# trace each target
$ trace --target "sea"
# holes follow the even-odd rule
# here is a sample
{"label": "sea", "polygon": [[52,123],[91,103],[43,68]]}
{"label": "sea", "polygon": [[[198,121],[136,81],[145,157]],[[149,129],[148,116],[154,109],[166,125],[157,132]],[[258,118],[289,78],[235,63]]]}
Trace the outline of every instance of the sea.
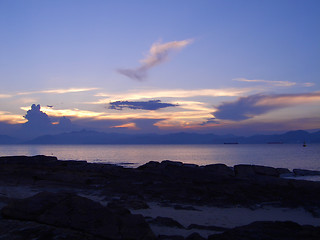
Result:
{"label": "sea", "polygon": [[300,144],[211,144],[209,145],[0,145],[0,156],[9,156],[24,155],[29,156],[40,155],[55,156],[60,160],[85,160],[92,163],[108,163],[120,165],[127,167],[137,167],[151,161],[160,161],[167,160],[178,161],[200,165],[205,165],[218,163],[222,163],[231,166],[239,164],[250,164],[292,169],[298,168],[303,169],[316,170],[320,171],[320,144],[308,144],[305,148]]}

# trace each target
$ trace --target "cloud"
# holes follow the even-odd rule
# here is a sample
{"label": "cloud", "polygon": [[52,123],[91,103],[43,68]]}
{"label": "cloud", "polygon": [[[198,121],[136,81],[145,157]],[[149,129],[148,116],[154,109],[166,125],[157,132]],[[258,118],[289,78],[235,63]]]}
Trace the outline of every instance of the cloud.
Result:
{"label": "cloud", "polygon": [[8,98],[12,97],[12,95],[6,94],[0,94],[0,98]]}
{"label": "cloud", "polygon": [[132,121],[135,123],[136,128],[144,131],[145,132],[156,132],[160,129],[155,124],[164,119],[136,119]]}
{"label": "cloud", "polygon": [[315,93],[297,94],[287,94],[267,95],[257,94],[246,97],[242,97],[237,100],[233,102],[225,102],[218,106],[216,111],[213,113],[216,118],[221,119],[234,120],[236,121],[249,119],[255,116],[263,114],[271,111],[277,109],[293,106],[309,103],[318,102],[320,101],[320,92],[313,92]]}
{"label": "cloud", "polygon": [[96,104],[104,104],[108,101],[120,101],[124,100],[122,96],[125,96],[126,100],[136,100],[145,99],[152,98],[150,99],[159,98],[180,98],[203,97],[231,97],[240,96],[249,92],[256,90],[256,88],[227,88],[223,89],[196,89],[192,90],[174,89],[145,90],[141,91],[134,91],[116,94],[112,93],[99,93],[94,96],[99,97],[107,97],[107,99],[101,99],[97,102],[91,102],[87,103]]}
{"label": "cloud", "polygon": [[152,45],[146,58],[141,60],[141,66],[137,68],[133,69],[118,69],[118,72],[130,78],[135,80],[142,81],[146,79],[147,75],[147,71],[151,68],[166,61],[167,60],[170,53],[177,50],[181,49],[186,46],[192,43],[193,41],[192,39],[188,39],[186,40],[178,41],[174,41],[165,43],[157,42]]}
{"label": "cloud", "polygon": [[21,115],[13,114],[7,111],[0,111],[0,122],[6,122],[11,124],[15,124],[24,123],[25,121],[25,120]]}
{"label": "cloud", "polygon": [[18,95],[22,95],[37,94],[42,93],[59,94],[72,93],[83,92],[96,90],[99,88],[70,88],[68,89],[61,89],[43,90],[39,91],[21,92],[16,94]]}
{"label": "cloud", "polygon": [[34,103],[31,107],[31,109],[27,111],[27,113],[24,117],[28,120],[25,124],[26,126],[30,126],[38,128],[47,127],[51,125],[51,122],[47,114],[41,111],[40,109],[41,109],[40,105],[35,105]]}
{"label": "cloud", "polygon": [[139,128],[137,128],[135,123],[131,122],[133,123],[127,123],[123,124],[110,127],[111,128],[120,128],[129,129],[133,129],[137,130]]}
{"label": "cloud", "polygon": [[162,103],[161,100],[151,100],[149,101],[138,101],[134,102],[126,101],[121,101],[111,102],[109,108],[110,109],[121,110],[124,108],[134,109],[149,110],[157,110],[162,108],[171,107],[179,106],[177,105],[169,103]]}
{"label": "cloud", "polygon": [[220,124],[220,121],[217,121],[216,118],[210,118],[208,119],[204,122],[199,125],[204,126],[205,126],[209,124]]}
{"label": "cloud", "polygon": [[308,82],[306,83],[301,84],[305,87],[311,87],[315,85],[316,84]]}
{"label": "cloud", "polygon": [[296,83],[295,82],[285,81],[277,81],[265,80],[257,79],[253,79],[249,80],[251,79],[241,78],[236,78],[232,80],[235,80],[233,81],[248,82],[265,83],[275,86],[284,87],[288,87],[296,85]]}
{"label": "cloud", "polygon": [[[65,116],[69,117],[86,118],[93,118],[98,117],[104,114],[103,112],[97,112],[85,110],[81,110],[76,108],[72,109],[56,109],[48,107],[42,107],[42,109],[44,109],[46,113],[47,114],[51,117],[58,117]],[[22,110],[28,110],[28,108],[26,107],[21,107]]]}

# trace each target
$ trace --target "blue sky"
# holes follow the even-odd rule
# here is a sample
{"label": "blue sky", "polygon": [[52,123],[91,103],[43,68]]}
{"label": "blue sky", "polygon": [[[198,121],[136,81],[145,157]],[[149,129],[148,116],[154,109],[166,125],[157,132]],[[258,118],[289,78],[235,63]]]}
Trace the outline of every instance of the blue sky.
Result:
{"label": "blue sky", "polygon": [[9,132],[10,127],[28,122],[24,117],[33,104],[41,104],[41,110],[49,116],[51,124],[58,125],[59,118],[65,116],[77,127],[109,132],[116,131],[135,133],[144,132],[174,132],[183,131],[246,134],[280,132],[297,129],[315,130],[320,128],[320,24],[320,2],[316,0],[297,1],[293,0],[263,1],[240,0],[218,1],[105,1],[59,0],[55,1],[37,0],[21,1],[1,0],[0,5],[0,77],[1,81],[0,96],[0,134]]}

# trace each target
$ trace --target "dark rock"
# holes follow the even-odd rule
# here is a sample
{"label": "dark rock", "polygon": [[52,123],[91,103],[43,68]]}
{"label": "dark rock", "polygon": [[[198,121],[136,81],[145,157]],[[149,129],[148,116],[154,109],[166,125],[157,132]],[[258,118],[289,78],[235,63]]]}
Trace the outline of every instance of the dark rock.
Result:
{"label": "dark rock", "polygon": [[180,223],[173,219],[168,217],[161,217],[159,216],[154,219],[148,222],[151,224],[157,225],[170,227],[174,227],[182,229],[184,229],[184,226],[180,224]]}
{"label": "dark rock", "polygon": [[238,177],[245,177],[254,176],[256,175],[254,169],[252,165],[241,164],[239,165],[235,165],[234,168],[235,175]]}
{"label": "dark rock", "polygon": [[0,240],[103,240],[102,238],[81,232],[82,231],[77,231],[64,228],[60,228],[43,224],[32,222],[27,221],[9,220],[5,220],[1,219],[0,222]]}
{"label": "dark rock", "polygon": [[305,206],[305,210],[311,213],[313,217],[320,218],[320,208],[318,207],[311,206],[307,206],[306,208]]}
{"label": "dark rock", "polygon": [[119,200],[114,200],[110,202],[107,205],[108,209],[109,209],[113,212],[120,215],[126,215],[131,213],[128,209],[123,206],[123,204],[121,204]]}
{"label": "dark rock", "polygon": [[185,163],[183,165],[184,167],[195,168],[193,169],[199,168],[199,165],[195,164]]}
{"label": "dark rock", "polygon": [[54,156],[47,156],[41,155],[38,155],[34,156],[8,156],[0,157],[0,164],[31,164],[44,165],[54,163],[55,163],[59,160]]}
{"label": "dark rock", "polygon": [[294,177],[294,173],[288,169],[286,168],[277,168],[278,172],[279,172],[279,176],[284,178],[289,177]]}
{"label": "dark rock", "polygon": [[253,165],[239,164],[241,165],[235,165],[234,167],[235,175],[239,177],[252,177],[256,175],[270,176],[279,177],[279,173],[277,169],[272,167],[263,166]]}
{"label": "dark rock", "polygon": [[[108,210],[117,209],[116,215],[127,214],[127,208],[134,209],[147,208],[147,201],[168,202],[172,208],[177,203],[176,209],[181,209],[185,206],[200,205],[211,205],[225,207],[236,205],[250,207],[265,203],[275,203],[285,207],[307,207],[311,209],[316,209],[320,207],[320,182],[304,181],[274,177],[287,170],[270,168],[262,166],[244,165],[238,165],[234,167],[235,177],[231,168],[222,164],[214,164],[200,167],[196,165],[184,164],[180,162],[164,161],[160,163],[156,162],[150,162],[136,169],[125,168],[108,164],[94,164],[83,161],[60,161],[53,157],[38,156],[32,157],[18,157],[0,158],[1,171],[0,178],[0,184],[4,186],[30,186],[38,192],[44,189],[55,191],[62,189],[75,192],[84,191],[105,196],[108,202],[116,196],[121,196],[120,202],[116,203],[113,207],[109,206]],[[312,211],[317,215],[317,210]]]}
{"label": "dark rock", "polygon": [[196,229],[205,230],[216,231],[220,231],[222,232],[228,230],[229,228],[214,226],[199,225],[197,224],[191,224],[186,228],[189,229]]}
{"label": "dark rock", "polygon": [[161,162],[161,166],[165,167],[163,168],[170,167],[180,167],[184,165],[182,162],[178,161],[175,161],[165,160]]}
{"label": "dark rock", "polygon": [[277,169],[272,167],[263,166],[253,165],[254,171],[256,174],[261,175],[268,176],[279,177],[279,173]]}
{"label": "dark rock", "polygon": [[233,176],[235,175],[233,170],[231,168],[224,164],[209,164],[211,165],[206,165],[202,167],[204,170],[208,170],[209,171],[213,174],[218,175]]}
{"label": "dark rock", "polygon": [[120,215],[108,208],[102,206],[98,203],[83,197],[74,194],[64,193],[53,194],[55,193],[42,192],[32,197],[14,201],[2,209],[2,217],[14,219],[34,221],[53,226],[73,229],[104,238],[113,239],[154,239],[154,236],[148,225],[140,215],[133,215],[129,213],[122,215]]}
{"label": "dark rock", "polygon": [[197,233],[194,233],[190,234],[187,238],[186,236],[185,240],[204,240],[206,239],[199,234]]}
{"label": "dark rock", "polygon": [[155,161],[149,161],[149,162],[145,164],[138,167],[139,170],[154,169],[158,168],[160,167],[160,163]]}
{"label": "dark rock", "polygon": [[159,235],[157,239],[158,240],[184,240],[186,239],[182,236],[176,235],[167,236],[169,235]]}
{"label": "dark rock", "polygon": [[277,170],[279,174],[279,175],[288,174],[292,174],[292,172],[287,168],[277,168]]}
{"label": "dark rock", "polygon": [[209,236],[208,240],[263,240],[316,240],[320,239],[320,227],[316,227],[307,225],[302,226],[293,222],[287,221],[285,222],[256,222],[229,230],[221,234],[215,234]]}
{"label": "dark rock", "polygon": [[155,239],[155,237],[149,226],[142,215],[137,215],[129,214],[122,217],[121,218],[121,223],[120,228],[121,238],[124,239],[137,239],[151,240]]}
{"label": "dark rock", "polygon": [[313,176],[320,175],[320,171],[309,170],[301,169],[293,169],[294,174],[297,176]]}

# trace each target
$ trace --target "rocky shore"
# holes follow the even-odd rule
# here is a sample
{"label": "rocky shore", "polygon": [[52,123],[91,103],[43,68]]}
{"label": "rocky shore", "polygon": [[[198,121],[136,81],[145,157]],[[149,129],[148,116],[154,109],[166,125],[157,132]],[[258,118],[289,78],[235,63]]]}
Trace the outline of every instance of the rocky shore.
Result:
{"label": "rocky shore", "polygon": [[231,167],[221,164],[201,166],[170,161],[150,162],[136,168],[127,168],[115,165],[88,163],[84,161],[61,161],[54,157],[42,156],[17,156],[13,157],[0,157],[0,239],[122,239],[227,239],[231,240],[236,239],[320,239],[320,182],[287,179],[280,176],[305,175],[316,175],[320,172],[297,169],[291,170],[253,165],[238,165]]}

